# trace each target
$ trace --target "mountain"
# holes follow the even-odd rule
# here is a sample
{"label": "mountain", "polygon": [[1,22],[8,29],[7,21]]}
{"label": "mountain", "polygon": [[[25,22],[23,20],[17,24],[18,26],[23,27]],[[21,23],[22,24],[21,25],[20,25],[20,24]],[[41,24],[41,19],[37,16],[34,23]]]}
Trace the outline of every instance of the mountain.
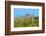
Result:
{"label": "mountain", "polygon": [[26,14],[25,17],[30,19],[34,16],[30,14]]}

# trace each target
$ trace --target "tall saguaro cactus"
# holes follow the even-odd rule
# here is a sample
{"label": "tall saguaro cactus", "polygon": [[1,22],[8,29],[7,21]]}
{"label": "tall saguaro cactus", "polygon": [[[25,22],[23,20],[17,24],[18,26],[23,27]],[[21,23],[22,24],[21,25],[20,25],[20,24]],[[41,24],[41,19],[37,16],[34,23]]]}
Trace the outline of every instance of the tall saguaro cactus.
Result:
{"label": "tall saguaro cactus", "polygon": [[34,21],[34,12],[31,14],[33,15],[32,20],[32,25]]}

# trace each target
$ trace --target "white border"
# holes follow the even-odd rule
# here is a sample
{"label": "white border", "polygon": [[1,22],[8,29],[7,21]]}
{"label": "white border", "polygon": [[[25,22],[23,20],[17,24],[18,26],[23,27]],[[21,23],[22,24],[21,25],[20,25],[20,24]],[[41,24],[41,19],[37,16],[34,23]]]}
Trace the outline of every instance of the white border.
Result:
{"label": "white border", "polygon": [[[40,6],[28,6],[16,5],[11,5],[11,31],[22,31],[33,30],[42,30],[42,7]],[[14,11],[13,13],[14,9],[15,8],[30,8],[35,9],[39,9],[39,27],[24,27],[14,28]]]}

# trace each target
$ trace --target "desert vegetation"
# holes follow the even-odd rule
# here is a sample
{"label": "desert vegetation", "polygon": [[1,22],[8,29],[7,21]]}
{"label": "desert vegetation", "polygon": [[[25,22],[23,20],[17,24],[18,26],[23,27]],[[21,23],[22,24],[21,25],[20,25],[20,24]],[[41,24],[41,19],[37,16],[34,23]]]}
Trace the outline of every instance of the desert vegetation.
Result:
{"label": "desert vegetation", "polygon": [[39,26],[39,17],[38,16],[34,16],[29,14],[24,15],[26,16],[14,17],[14,27],[35,27]]}

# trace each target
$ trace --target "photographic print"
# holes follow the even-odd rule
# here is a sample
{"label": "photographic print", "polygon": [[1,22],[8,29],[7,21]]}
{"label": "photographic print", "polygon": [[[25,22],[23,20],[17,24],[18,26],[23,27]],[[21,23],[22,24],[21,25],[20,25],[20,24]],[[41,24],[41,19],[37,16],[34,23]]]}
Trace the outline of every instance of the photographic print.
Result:
{"label": "photographic print", "polygon": [[[45,14],[44,3],[40,3],[30,2],[25,2],[13,1],[5,1],[5,7],[6,5],[5,10],[5,33],[6,35],[10,35],[23,34],[29,34],[40,33],[44,33],[45,32],[44,28],[45,30],[45,23],[44,19],[45,21],[45,16],[44,18]],[[7,14],[6,15],[6,13],[7,13]]]}
{"label": "photographic print", "polygon": [[14,27],[38,27],[39,25],[39,9],[26,8],[14,8]]}

